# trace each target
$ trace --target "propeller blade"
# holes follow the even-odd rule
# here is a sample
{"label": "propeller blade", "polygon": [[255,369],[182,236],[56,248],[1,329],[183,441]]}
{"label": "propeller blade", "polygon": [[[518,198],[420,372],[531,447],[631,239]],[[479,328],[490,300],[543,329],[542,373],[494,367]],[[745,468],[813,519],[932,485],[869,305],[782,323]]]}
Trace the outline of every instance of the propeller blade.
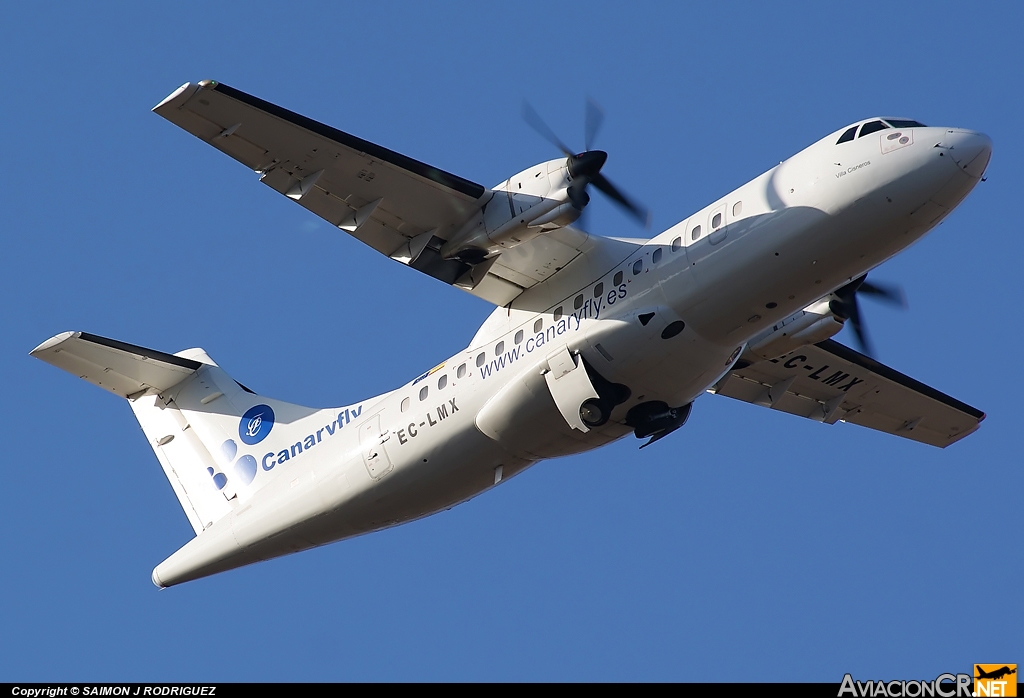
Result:
{"label": "propeller blade", "polygon": [[905,308],[908,306],[905,294],[901,288],[897,286],[889,286],[865,281],[861,285],[858,291],[865,294],[872,296],[882,301]]}
{"label": "propeller blade", "polygon": [[603,175],[599,173],[591,178],[590,182],[599,190],[621,206],[646,227],[650,225],[650,214],[648,210],[628,198]]}
{"label": "propeller blade", "polygon": [[589,233],[590,214],[588,212],[588,207],[584,207],[576,221],[572,225],[573,228]]}
{"label": "propeller blade", "polygon": [[846,308],[849,315],[849,321],[856,342],[862,353],[874,357],[874,352],[863,323],[856,295],[853,295],[851,301],[846,304]]}
{"label": "propeller blade", "polygon": [[907,307],[906,297],[902,289],[898,287],[868,282],[865,274],[834,292],[839,302],[830,306],[836,315],[844,318],[849,322],[856,342],[863,353],[873,357],[874,353],[863,322],[858,301],[858,294],[862,293],[901,307]]}
{"label": "propeller blade", "polygon": [[588,98],[586,103],[585,122],[585,150],[591,151],[596,135],[604,119],[604,110],[592,99]]}
{"label": "propeller blade", "polygon": [[529,125],[538,133],[547,140],[554,145],[564,154],[571,157],[573,153],[557,136],[547,125],[533,107],[528,102],[523,101],[523,119]]}

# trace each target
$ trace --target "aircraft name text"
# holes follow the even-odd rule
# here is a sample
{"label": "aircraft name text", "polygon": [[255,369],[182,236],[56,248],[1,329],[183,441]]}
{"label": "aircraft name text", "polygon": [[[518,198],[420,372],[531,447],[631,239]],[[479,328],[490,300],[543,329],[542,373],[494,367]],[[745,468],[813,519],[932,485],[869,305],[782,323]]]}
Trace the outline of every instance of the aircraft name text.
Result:
{"label": "aircraft name text", "polygon": [[332,437],[342,429],[346,424],[360,416],[362,406],[351,409],[347,408],[339,412],[336,420],[293,444],[277,452],[268,452],[261,458],[261,466],[264,471],[270,471],[275,467],[301,455],[322,442],[325,437]]}
{"label": "aircraft name text", "polygon": [[819,368],[806,364],[808,357],[804,355],[795,355],[782,362],[782,359],[772,359],[771,363],[782,363],[783,367],[789,369],[802,368],[808,372],[808,378],[821,382],[847,392],[853,387],[859,384],[864,383],[865,379],[861,379],[841,370],[827,371],[830,367],[827,363]]}
{"label": "aircraft name text", "polygon": [[451,398],[436,407],[434,411],[426,411],[424,420],[417,422],[410,422],[406,427],[398,429],[395,432],[401,445],[407,444],[409,440],[419,435],[421,429],[432,427],[458,412],[459,408],[456,403],[456,398]]}
{"label": "aircraft name text", "polygon": [[603,296],[595,299],[589,299],[578,309],[527,339],[523,344],[515,346],[510,350],[484,364],[480,368],[481,377],[485,380],[506,367],[510,366],[522,357],[531,353],[562,335],[579,330],[584,319],[599,319],[603,311],[628,295],[625,283],[615,287]]}

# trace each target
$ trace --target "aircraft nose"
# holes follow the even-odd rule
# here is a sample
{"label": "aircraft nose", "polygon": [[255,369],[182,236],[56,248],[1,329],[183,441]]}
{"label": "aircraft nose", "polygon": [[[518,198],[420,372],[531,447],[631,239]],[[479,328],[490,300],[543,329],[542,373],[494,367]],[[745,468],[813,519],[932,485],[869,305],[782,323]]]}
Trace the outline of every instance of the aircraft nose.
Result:
{"label": "aircraft nose", "polygon": [[943,145],[949,149],[949,154],[958,165],[962,171],[975,178],[980,178],[984,173],[989,163],[992,151],[992,141],[987,135],[973,131],[961,129],[948,129],[943,138]]}

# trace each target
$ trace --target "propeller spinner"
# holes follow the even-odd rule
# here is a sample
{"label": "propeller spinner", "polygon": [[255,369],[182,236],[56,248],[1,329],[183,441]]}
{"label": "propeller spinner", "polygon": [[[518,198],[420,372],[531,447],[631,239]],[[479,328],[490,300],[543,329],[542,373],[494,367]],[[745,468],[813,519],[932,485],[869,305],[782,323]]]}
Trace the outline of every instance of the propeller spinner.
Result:
{"label": "propeller spinner", "polygon": [[616,187],[600,172],[607,159],[607,152],[591,149],[592,142],[603,121],[603,112],[593,100],[588,100],[585,118],[585,150],[580,153],[573,153],[548,126],[528,102],[524,102],[523,111],[523,118],[532,128],[567,156],[567,166],[570,174],[575,182],[567,191],[574,208],[582,212],[591,199],[585,188],[591,184],[639,221],[642,225],[647,226],[650,221],[649,211],[629,198]]}

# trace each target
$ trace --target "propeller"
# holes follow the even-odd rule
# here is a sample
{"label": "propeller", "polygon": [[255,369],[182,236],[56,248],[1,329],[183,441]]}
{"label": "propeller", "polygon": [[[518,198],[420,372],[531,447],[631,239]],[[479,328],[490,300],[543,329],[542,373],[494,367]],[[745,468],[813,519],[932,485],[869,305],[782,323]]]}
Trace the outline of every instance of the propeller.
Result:
{"label": "propeller", "polygon": [[866,294],[884,302],[904,308],[908,307],[905,295],[901,288],[868,282],[865,274],[833,292],[835,297],[829,304],[830,310],[838,317],[845,321],[849,321],[856,341],[861,351],[870,356],[874,356],[873,349],[868,338],[861,314],[858,301],[857,294]]}
{"label": "propeller", "polygon": [[585,151],[576,154],[564,144],[528,102],[523,103],[523,118],[533,129],[567,156],[567,166],[570,174],[575,182],[568,188],[568,196],[574,207],[582,213],[591,199],[585,189],[589,183],[610,198],[645,226],[649,225],[650,215],[647,209],[630,199],[616,187],[600,172],[607,159],[607,152],[592,149],[592,143],[603,121],[604,112],[592,99],[586,102],[585,123]]}

